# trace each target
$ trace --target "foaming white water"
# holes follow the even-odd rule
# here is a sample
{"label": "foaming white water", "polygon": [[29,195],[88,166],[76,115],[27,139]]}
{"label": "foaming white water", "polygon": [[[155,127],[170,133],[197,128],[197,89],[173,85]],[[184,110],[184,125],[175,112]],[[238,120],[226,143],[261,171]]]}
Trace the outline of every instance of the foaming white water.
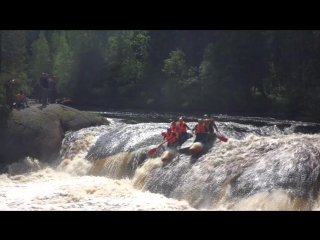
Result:
{"label": "foaming white water", "polygon": [[8,174],[4,174],[0,175],[0,210],[134,210],[196,210],[189,205],[186,201],[180,201],[173,199],[167,198],[162,195],[139,190],[134,188],[131,180],[127,179],[116,180],[101,176],[88,176],[88,172],[94,164],[84,158],[90,148],[102,134],[105,134],[112,126],[101,126],[99,127],[93,127],[74,132],[67,133],[62,145],[61,153],[62,159],[58,166],[49,166],[34,159],[28,157],[18,162],[8,166]]}
{"label": "foaming white water", "polygon": [[[95,143],[99,137],[107,132],[111,128],[108,126],[101,126],[97,127],[91,127],[75,132],[68,132],[62,143],[62,147],[60,153],[62,160],[57,169],[57,170],[66,172],[72,175],[77,176],[82,176],[86,175],[89,171],[92,165],[92,163],[84,159],[88,151]],[[109,118],[108,121],[113,122]]]}
{"label": "foaming white water", "polygon": [[[83,176],[75,176],[66,172],[55,170],[49,167],[45,167],[40,170],[29,172],[32,168],[27,169],[25,166],[20,167],[28,172],[23,174],[13,175],[2,174],[0,177],[1,184],[0,189],[0,210],[134,210],[195,210],[186,202],[167,198],[162,195],[148,192],[144,192],[133,188],[131,181],[129,179],[113,180],[105,177]],[[19,165],[38,165],[38,160],[27,159]],[[11,172],[17,169],[17,163]],[[18,173],[22,173],[21,169]]]}
{"label": "foaming white water", "polygon": [[[282,131],[274,126],[258,128],[239,124],[220,124],[222,129],[239,128],[241,134],[227,135],[229,139],[228,143],[217,141],[205,155],[193,160],[188,155],[178,154],[165,166],[158,155],[149,159],[148,150],[157,146],[161,139],[160,133],[166,124],[134,124],[129,126],[119,121],[112,121],[110,126],[93,127],[74,132],[67,133],[62,145],[61,158],[57,163],[49,166],[40,162],[36,159],[27,158],[8,167],[8,174],[0,175],[0,210],[195,210],[194,208],[202,210],[307,210],[318,209],[320,205],[315,195],[319,193],[317,182],[320,170],[319,135],[300,135]],[[87,153],[95,147],[92,157]]]}

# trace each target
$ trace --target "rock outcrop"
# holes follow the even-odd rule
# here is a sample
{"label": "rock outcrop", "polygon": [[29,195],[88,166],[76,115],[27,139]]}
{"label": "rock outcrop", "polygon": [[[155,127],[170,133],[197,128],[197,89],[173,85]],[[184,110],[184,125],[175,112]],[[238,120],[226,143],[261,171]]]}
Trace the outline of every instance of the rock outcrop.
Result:
{"label": "rock outcrop", "polygon": [[88,112],[80,111],[73,108],[58,104],[51,104],[44,107],[40,105],[18,110],[14,109],[6,119],[0,124],[0,165],[4,166],[15,162],[24,157],[29,156],[43,162],[49,162],[57,158],[59,154],[65,131],[76,131],[82,128],[107,124],[109,123],[105,118],[94,115]]}

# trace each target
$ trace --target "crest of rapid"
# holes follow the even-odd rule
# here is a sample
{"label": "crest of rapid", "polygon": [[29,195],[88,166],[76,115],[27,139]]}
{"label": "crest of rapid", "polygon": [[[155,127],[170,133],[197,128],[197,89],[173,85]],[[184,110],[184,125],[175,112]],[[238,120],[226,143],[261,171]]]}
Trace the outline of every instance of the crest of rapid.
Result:
{"label": "crest of rapid", "polygon": [[[146,122],[150,116],[146,116],[145,122],[141,122],[141,116],[122,117],[128,119],[124,121],[113,116],[111,125],[97,133],[95,141],[85,154],[85,158],[93,164],[85,174],[119,179],[126,178],[131,179],[132,183],[135,188],[165,195],[167,197],[188,201],[191,206],[200,209],[254,210],[308,210],[313,208],[318,200],[319,190],[320,137],[317,133],[320,125],[313,123],[307,123],[272,119],[219,116],[215,116],[216,123],[220,132],[229,138],[228,142],[216,141],[206,153],[197,159],[193,159],[190,155],[182,153],[176,155],[169,164],[163,164],[160,159],[161,151],[154,156],[150,157],[147,152],[163,141],[161,134],[170,124],[170,119],[150,122]],[[62,150],[62,159],[72,156],[69,145],[84,138],[87,134],[88,129],[84,129],[66,136],[63,149],[69,149],[69,156],[66,155],[67,150]],[[191,128],[196,124],[196,118],[189,115],[187,123]]]}

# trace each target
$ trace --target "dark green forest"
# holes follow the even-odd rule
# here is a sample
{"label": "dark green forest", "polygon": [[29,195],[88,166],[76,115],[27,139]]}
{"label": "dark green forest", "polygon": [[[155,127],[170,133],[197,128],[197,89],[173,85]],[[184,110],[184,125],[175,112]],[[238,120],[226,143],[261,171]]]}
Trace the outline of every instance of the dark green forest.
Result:
{"label": "dark green forest", "polygon": [[42,72],[57,76],[59,98],[70,97],[77,106],[100,107],[106,109],[125,108],[187,112],[192,111],[205,111],[209,113],[260,113],[275,114],[279,113],[294,117],[305,116],[316,118],[320,109],[320,30],[0,30],[0,96],[1,106],[5,101],[5,83],[8,78],[16,79],[15,93],[22,89],[32,98],[34,84],[38,82]]}

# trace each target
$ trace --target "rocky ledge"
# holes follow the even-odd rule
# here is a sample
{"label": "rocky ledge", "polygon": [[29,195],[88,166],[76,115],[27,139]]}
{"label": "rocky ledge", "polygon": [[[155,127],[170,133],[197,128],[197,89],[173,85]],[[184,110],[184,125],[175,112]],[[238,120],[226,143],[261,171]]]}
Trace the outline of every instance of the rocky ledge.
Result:
{"label": "rocky ledge", "polygon": [[88,112],[81,111],[64,105],[56,104],[52,104],[45,106],[39,105],[33,105],[29,108],[21,109],[13,109],[11,113],[4,119],[3,118],[0,127],[0,165],[3,166],[13,163],[27,156],[38,159],[39,161],[48,162],[58,158],[63,138],[66,131],[76,131],[83,128],[109,124],[105,118],[97,116]]}

